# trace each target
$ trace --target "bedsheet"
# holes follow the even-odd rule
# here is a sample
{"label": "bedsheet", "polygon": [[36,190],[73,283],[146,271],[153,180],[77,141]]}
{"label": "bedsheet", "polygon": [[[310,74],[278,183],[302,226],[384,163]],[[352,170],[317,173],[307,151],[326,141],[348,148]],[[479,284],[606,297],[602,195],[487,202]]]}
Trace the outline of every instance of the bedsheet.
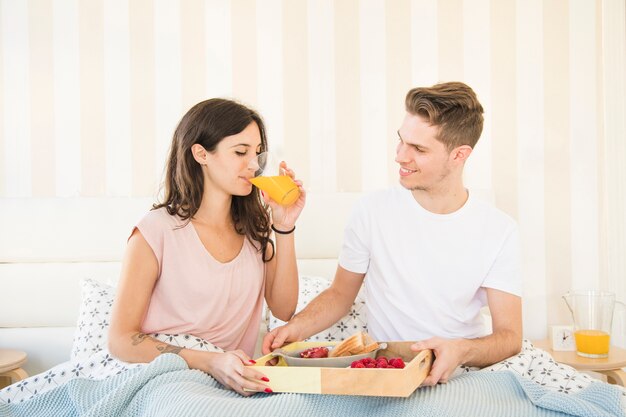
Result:
{"label": "bedsheet", "polygon": [[[474,375],[491,374],[495,372],[506,371],[520,380],[519,386],[524,388],[525,392],[533,392],[530,388],[535,387],[541,390],[540,394],[552,393],[558,396],[574,396],[594,385],[593,392],[600,391],[598,387],[609,387],[603,390],[612,390],[616,393],[621,411],[626,410],[626,393],[622,387],[612,386],[594,379],[567,366],[555,362],[547,352],[536,348],[528,341],[524,341],[523,348],[519,354],[481,370],[474,368],[460,367],[448,384],[436,386],[438,388],[447,386],[458,379],[471,380],[471,384],[491,384],[495,382],[489,377],[474,377]],[[150,368],[150,364],[130,364],[117,360],[105,349],[92,355],[87,360],[69,361],[41,374],[28,378],[0,391],[0,412],[3,407],[16,407],[17,404],[46,395],[48,391],[67,391],[71,384],[90,386],[91,381],[95,382],[115,378],[126,378],[145,368]],[[175,335],[157,335],[159,339],[171,343],[175,342],[184,347],[213,351],[215,347],[207,343],[199,343],[197,338]],[[239,394],[231,393],[236,399]],[[419,392],[430,388],[420,388]],[[502,415],[513,415],[507,412]],[[253,397],[266,395],[258,394]],[[200,389],[196,385],[193,389]],[[201,384],[206,385],[206,381]]]}
{"label": "bedsheet", "polygon": [[163,354],[151,363],[103,380],[74,379],[59,387],[22,403],[0,405],[0,415],[11,417],[66,416],[121,416],[156,417],[177,415],[189,417],[212,416],[297,416],[301,417],[358,415],[367,416],[393,415],[398,416],[520,416],[529,417],[584,416],[607,417],[624,415],[620,409],[620,391],[617,387],[599,382],[593,383],[575,394],[551,391],[510,371],[484,372],[469,372],[439,386],[420,388],[407,398],[365,397],[301,394],[260,394],[246,398],[226,389],[205,373],[197,370],[189,370],[183,359],[174,354]]}

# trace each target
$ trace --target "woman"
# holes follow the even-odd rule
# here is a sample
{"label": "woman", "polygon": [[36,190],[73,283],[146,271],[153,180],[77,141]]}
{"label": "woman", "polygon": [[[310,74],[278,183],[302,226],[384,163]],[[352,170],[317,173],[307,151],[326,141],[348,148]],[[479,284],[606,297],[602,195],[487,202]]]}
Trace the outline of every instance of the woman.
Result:
{"label": "woman", "polygon": [[[175,131],[167,164],[164,202],[156,205],[136,226],[129,237],[109,332],[109,351],[125,362],[149,362],[162,353],[177,353],[193,368],[207,372],[223,384],[244,395],[251,394],[247,390],[271,392],[264,375],[249,367],[258,335],[263,299],[275,315],[283,320],[291,319],[297,303],[298,283],[294,244],[295,223],[305,204],[305,194],[300,181],[296,181],[301,193],[299,200],[289,207],[283,207],[265,197],[249,181],[255,171],[249,168],[256,155],[268,149],[263,121],[256,112],[238,103],[222,99],[210,99],[197,104],[183,117]],[[225,353],[202,352],[171,346],[150,337],[149,333],[194,334],[225,350]],[[270,239],[271,227],[275,232],[275,245]],[[282,166],[293,179],[294,175],[283,162]]]}

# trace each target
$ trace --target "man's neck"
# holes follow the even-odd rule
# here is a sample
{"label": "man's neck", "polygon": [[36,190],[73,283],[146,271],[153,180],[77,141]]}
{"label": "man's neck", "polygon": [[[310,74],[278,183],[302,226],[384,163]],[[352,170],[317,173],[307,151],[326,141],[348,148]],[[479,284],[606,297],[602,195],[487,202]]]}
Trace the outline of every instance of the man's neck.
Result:
{"label": "man's neck", "polygon": [[461,182],[452,187],[445,187],[435,190],[413,190],[412,193],[416,201],[427,211],[437,214],[450,214],[460,209],[466,202],[469,196],[469,194]]}

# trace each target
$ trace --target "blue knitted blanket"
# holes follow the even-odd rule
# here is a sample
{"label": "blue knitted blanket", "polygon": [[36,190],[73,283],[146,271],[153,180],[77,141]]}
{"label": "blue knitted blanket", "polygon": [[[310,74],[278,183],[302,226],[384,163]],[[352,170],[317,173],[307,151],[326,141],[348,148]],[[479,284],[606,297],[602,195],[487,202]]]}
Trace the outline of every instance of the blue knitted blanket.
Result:
{"label": "blue knitted blanket", "polygon": [[522,416],[526,417],[543,416],[625,416],[620,407],[621,389],[604,383],[593,383],[578,393],[566,394],[547,390],[543,387],[507,371],[466,373],[445,384],[417,389],[409,398],[364,397],[300,394],[258,394],[245,398],[224,388],[211,377],[197,370],[189,370],[185,362],[176,355],[167,354],[160,356],[149,365],[102,380],[74,379],[63,385],[21,403],[0,405],[0,417],[73,416],[154,416],[217,416],[221,417],[270,416],[324,417],[357,415],[362,416]]}

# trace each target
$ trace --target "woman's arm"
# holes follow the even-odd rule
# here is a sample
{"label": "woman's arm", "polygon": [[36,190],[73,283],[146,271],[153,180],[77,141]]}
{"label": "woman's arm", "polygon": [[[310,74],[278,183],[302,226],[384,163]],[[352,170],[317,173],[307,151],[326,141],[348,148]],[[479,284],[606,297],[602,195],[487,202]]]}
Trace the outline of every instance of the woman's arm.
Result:
{"label": "woman's arm", "polygon": [[152,292],[158,276],[158,262],[152,250],[137,228],[135,229],[128,241],[127,247],[122,264],[122,269],[112,313],[109,335],[109,349],[111,353],[120,359],[127,362],[150,362],[162,353],[180,353],[181,349],[153,339],[142,333],[141,325],[149,305]]}
{"label": "woman's arm", "polygon": [[[306,192],[302,186],[302,182],[296,179],[294,172],[288,168],[286,162],[281,162],[281,167],[287,175],[291,177],[298,186],[301,195],[296,202],[290,206],[281,206],[264,194],[263,199],[272,209],[273,229],[279,231],[274,233],[276,244],[275,249],[268,245],[265,255],[266,260],[272,255],[272,250],[276,251],[273,259],[265,264],[265,301],[275,317],[283,321],[288,321],[296,310],[298,302],[298,266],[296,262],[295,233],[296,222],[306,202]],[[279,233],[282,232],[289,232],[291,229],[291,233]]]}
{"label": "woman's arm", "polygon": [[[298,279],[298,271],[296,261],[294,236],[295,232],[288,234],[275,234],[276,241],[275,246],[276,255],[266,265],[266,275],[265,298],[269,308],[272,312],[274,316],[283,321],[288,321],[294,314],[298,299],[299,286]],[[273,248],[268,244],[268,256]]]}
{"label": "woman's arm", "polygon": [[[271,256],[271,251],[275,250],[275,256],[266,265],[266,276],[265,299],[274,316],[283,321],[288,321],[294,314],[298,299],[298,273],[295,250],[295,224],[305,205],[306,199],[306,192],[302,186],[302,182],[295,179],[294,171],[287,167],[286,163],[282,162],[281,167],[294,181],[298,186],[300,195],[297,201],[290,206],[282,206],[271,200],[264,194],[263,199],[272,209],[273,228],[279,232],[274,232],[275,240],[275,248],[268,245],[266,252],[266,259]],[[292,233],[279,233],[288,231]]]}
{"label": "woman's arm", "polygon": [[150,362],[162,353],[175,353],[182,357],[191,369],[198,369],[210,374],[223,384],[244,395],[251,395],[243,389],[262,391],[268,389],[264,383],[256,382],[263,379],[264,375],[244,365],[252,363],[247,355],[241,350],[224,353],[203,352],[176,347],[156,340],[143,333],[141,326],[149,305],[153,289],[158,277],[158,262],[151,248],[136,228],[129,239],[122,266],[122,270],[112,314],[108,345],[111,353],[118,358],[127,362]]}

